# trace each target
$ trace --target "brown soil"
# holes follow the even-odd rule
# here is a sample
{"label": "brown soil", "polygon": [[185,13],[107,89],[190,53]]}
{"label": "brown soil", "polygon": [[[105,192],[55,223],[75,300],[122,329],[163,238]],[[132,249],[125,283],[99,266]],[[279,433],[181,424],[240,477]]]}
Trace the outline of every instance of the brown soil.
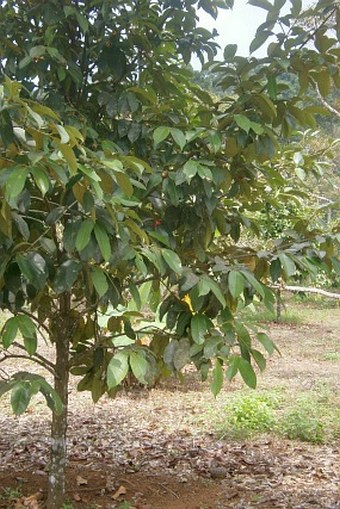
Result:
{"label": "brown soil", "polygon": [[[284,440],[270,436],[242,442],[218,439],[207,417],[207,407],[215,410],[223,407],[231,391],[239,390],[242,384],[238,381],[226,387],[215,402],[207,386],[202,386],[193,374],[184,385],[177,382],[165,383],[150,391],[141,390],[124,392],[114,400],[104,398],[94,407],[88,394],[71,391],[69,438],[69,468],[67,478],[68,499],[76,509],[111,509],[120,507],[124,509],[256,509],[340,509],[340,443],[319,446]],[[0,509],[41,509],[46,491],[48,452],[49,415],[42,400],[36,398],[27,412],[21,417],[14,417],[3,402],[0,407]],[[313,324],[271,326],[271,332],[284,356],[271,358],[265,373],[259,380],[259,388],[287,387],[292,395],[302,389],[307,391],[326,384],[335,395],[340,388],[340,361],[323,359],[326,352],[339,352],[340,309],[333,309],[328,311],[313,311]],[[21,498],[15,497],[14,489],[20,488]]]}

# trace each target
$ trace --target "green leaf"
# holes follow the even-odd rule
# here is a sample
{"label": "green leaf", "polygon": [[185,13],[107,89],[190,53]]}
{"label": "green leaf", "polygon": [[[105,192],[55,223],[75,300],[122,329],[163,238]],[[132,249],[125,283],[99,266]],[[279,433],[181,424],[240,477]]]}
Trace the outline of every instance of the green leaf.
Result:
{"label": "green leaf", "polygon": [[263,286],[256,278],[253,274],[247,271],[242,271],[243,276],[244,276],[257,292],[262,298],[265,298],[265,292]]}
{"label": "green leaf", "polygon": [[24,345],[27,352],[30,356],[31,356],[35,354],[37,349],[37,336],[35,335],[30,337],[26,336],[24,338]]}
{"label": "green leaf", "polygon": [[260,32],[256,33],[255,37],[251,43],[249,49],[250,53],[254,52],[258,49],[267,41],[268,37],[272,35],[272,32],[267,30],[261,30]]}
{"label": "green leaf", "polygon": [[161,251],[162,256],[167,265],[177,274],[181,274],[182,270],[182,266],[181,261],[179,257],[174,251],[164,248]]}
{"label": "green leaf", "polygon": [[55,124],[55,126],[60,136],[60,140],[62,144],[65,144],[69,142],[70,141],[70,137],[68,133],[62,125]]}
{"label": "green leaf", "polygon": [[275,101],[277,98],[277,83],[276,76],[272,74],[269,74],[267,77],[267,88],[269,96],[271,99],[271,100]]}
{"label": "green leaf", "polygon": [[175,142],[180,148],[182,150],[186,144],[186,138],[183,132],[180,130],[176,128],[171,128],[170,130],[172,137]]}
{"label": "green leaf", "polygon": [[134,192],[133,186],[128,175],[122,172],[115,172],[114,177],[117,183],[121,190],[127,197],[131,197],[133,194],[133,190]]}
{"label": "green leaf", "polygon": [[291,4],[292,4],[291,11],[291,15],[295,18],[299,15],[302,9],[302,0],[290,0]]}
{"label": "green leaf", "polygon": [[94,228],[94,232],[99,248],[104,259],[107,263],[110,260],[111,256],[111,249],[110,240],[106,230],[99,224],[97,222]]}
{"label": "green leaf", "polygon": [[261,371],[265,370],[266,366],[266,360],[262,353],[257,350],[253,349],[252,349],[251,353],[257,365]]}
{"label": "green leaf", "polygon": [[221,304],[224,308],[226,305],[226,301],[218,283],[208,276],[204,275],[200,280],[198,286],[199,296],[201,296],[205,295],[210,291],[214,294],[217,299]]}
{"label": "green leaf", "polygon": [[68,260],[58,267],[53,283],[53,286],[56,293],[59,294],[70,291],[77,278],[79,273],[81,269],[81,263],[75,260]]}
{"label": "green leaf", "polygon": [[211,388],[212,392],[215,397],[218,395],[222,388],[223,384],[223,371],[221,362],[217,359],[216,362],[215,367],[212,373],[212,377]]}
{"label": "green leaf", "polygon": [[197,173],[200,166],[198,162],[190,159],[191,160],[187,161],[183,167],[183,171],[184,175],[187,177],[187,181],[189,184],[192,179]]}
{"label": "green leaf", "polygon": [[145,358],[141,353],[137,352],[131,352],[129,360],[132,372],[136,378],[140,383],[145,384],[147,383],[147,376],[149,368],[149,364]]}
{"label": "green leaf", "polygon": [[2,343],[5,349],[8,349],[15,339],[17,335],[19,326],[18,319],[18,317],[10,317],[6,322],[3,330],[2,339]]}
{"label": "green leaf", "polygon": [[128,352],[122,351],[115,354],[110,361],[107,370],[107,383],[109,390],[119,385],[124,379],[127,375],[129,370],[128,356]]}
{"label": "green leaf", "polygon": [[83,33],[86,34],[89,28],[89,24],[86,18],[77,10],[76,9],[75,13],[78,23]]}
{"label": "green leaf", "polygon": [[306,180],[306,172],[302,169],[304,168],[298,167],[296,169],[295,167],[295,172],[297,176],[302,182]]}
{"label": "green leaf", "polygon": [[251,121],[245,116],[241,114],[236,114],[234,117],[234,119],[238,126],[248,134],[251,127]]}
{"label": "green leaf", "polygon": [[30,401],[31,397],[31,389],[30,384],[23,382],[18,382],[12,390],[11,397],[11,405],[13,410],[16,415],[20,415],[24,413]]}
{"label": "green leaf", "polygon": [[234,299],[238,298],[243,291],[244,289],[244,278],[242,273],[238,271],[232,270],[229,272],[228,279],[228,284],[229,290],[231,294]]}
{"label": "green leaf", "polygon": [[6,186],[5,197],[7,202],[10,202],[16,199],[23,190],[25,186],[26,180],[29,170],[26,168],[20,167],[16,167],[18,168],[13,169],[8,177],[6,182]]}
{"label": "green leaf", "polygon": [[90,241],[91,236],[94,226],[93,220],[91,219],[87,219],[82,222],[77,234],[76,239],[75,246],[79,253],[80,252],[87,246]]}
{"label": "green leaf", "polygon": [[285,253],[281,253],[280,255],[279,253],[279,259],[283,268],[287,278],[295,274],[296,270],[296,266],[293,260],[287,255]]}
{"label": "green leaf", "polygon": [[208,318],[201,314],[195,314],[191,319],[191,334],[193,339],[196,344],[203,344],[205,340],[205,335],[208,331],[210,323],[209,324]]}
{"label": "green leaf", "polygon": [[264,9],[268,11],[270,11],[273,9],[273,5],[267,0],[248,0],[248,4],[250,5]]}
{"label": "green leaf", "polygon": [[240,356],[238,364],[238,368],[242,378],[248,387],[255,389],[256,388],[257,380],[255,372],[253,368],[249,362],[245,359],[241,357]]}
{"label": "green leaf", "polygon": [[229,364],[228,368],[226,372],[226,378],[230,381],[235,377],[238,371],[240,357],[235,355],[229,358]]}
{"label": "green leaf", "polygon": [[18,326],[23,337],[29,337],[27,338],[34,337],[36,334],[36,327],[32,319],[29,317],[25,315],[19,315],[18,317],[17,315],[18,322]]}
{"label": "green leaf", "polygon": [[179,371],[190,361],[190,348],[191,348],[189,339],[187,338],[183,338],[178,341],[173,357],[172,361],[176,370]]}
{"label": "green leaf", "polygon": [[142,301],[140,293],[137,287],[134,283],[131,282],[129,286],[129,290],[130,292],[137,309],[137,310],[141,310],[143,304]]}
{"label": "green leaf", "polygon": [[228,62],[232,62],[234,58],[238,48],[237,44],[229,44],[225,46],[224,51],[224,59]]}
{"label": "green leaf", "polygon": [[31,171],[34,180],[42,195],[43,197],[47,193],[50,187],[50,180],[46,173],[38,167],[34,167]]}
{"label": "green leaf", "polygon": [[17,255],[16,260],[22,273],[34,287],[38,289],[42,289],[46,282],[49,275],[47,265],[45,260],[39,253],[35,252],[31,252],[26,255]]}
{"label": "green leaf", "polygon": [[99,267],[93,267],[91,270],[92,277],[92,281],[96,291],[98,293],[99,297],[101,297],[106,294],[109,288],[107,278],[104,271]]}
{"label": "green leaf", "polygon": [[198,170],[198,174],[201,178],[205,180],[212,181],[213,179],[213,175],[210,169],[209,168],[205,166],[199,165]]}
{"label": "green leaf", "polygon": [[62,153],[70,169],[71,174],[76,174],[78,167],[78,162],[73,150],[70,145],[59,143],[58,145],[60,150]]}
{"label": "green leaf", "polygon": [[258,340],[262,345],[265,349],[269,355],[272,355],[274,351],[275,347],[273,342],[269,337],[268,335],[262,332],[260,332],[256,334]]}
{"label": "green leaf", "polygon": [[170,133],[170,129],[169,127],[161,126],[156,128],[153,134],[153,137],[155,145],[157,145],[159,144],[167,138]]}
{"label": "green leaf", "polygon": [[58,415],[60,415],[63,409],[63,404],[60,397],[53,387],[49,384],[46,380],[39,376],[40,391],[46,399],[47,404],[50,409]]}
{"label": "green leaf", "polygon": [[279,259],[277,258],[273,260],[272,261],[270,267],[270,272],[271,278],[274,283],[280,278],[281,274],[281,263]]}

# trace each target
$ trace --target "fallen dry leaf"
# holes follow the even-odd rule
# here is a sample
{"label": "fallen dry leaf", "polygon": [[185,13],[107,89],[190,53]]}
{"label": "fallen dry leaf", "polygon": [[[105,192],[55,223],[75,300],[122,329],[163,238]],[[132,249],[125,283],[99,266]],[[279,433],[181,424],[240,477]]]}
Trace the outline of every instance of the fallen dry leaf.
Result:
{"label": "fallen dry leaf", "polygon": [[122,484],[112,496],[112,499],[116,500],[117,499],[121,496],[126,494],[127,492],[126,488],[125,488]]}
{"label": "fallen dry leaf", "polygon": [[36,493],[26,497],[22,497],[18,500],[17,501],[14,507],[14,509],[41,509],[42,507],[39,501],[40,498],[41,500],[41,495],[40,493]]}
{"label": "fallen dry leaf", "polygon": [[79,475],[76,478],[77,485],[79,486],[83,485],[87,485],[88,483],[88,481]]}
{"label": "fallen dry leaf", "polygon": [[78,502],[80,502],[82,499],[80,495],[78,494],[80,493],[76,493],[73,495],[73,499]]}

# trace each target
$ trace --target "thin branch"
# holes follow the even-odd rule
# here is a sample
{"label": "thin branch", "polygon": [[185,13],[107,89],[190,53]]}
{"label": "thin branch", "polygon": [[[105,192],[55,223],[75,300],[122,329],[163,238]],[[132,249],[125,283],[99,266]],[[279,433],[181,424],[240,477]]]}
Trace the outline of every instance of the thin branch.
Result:
{"label": "thin branch", "polygon": [[29,361],[34,362],[40,365],[54,376],[55,376],[55,371],[44,363],[44,362],[32,356],[23,355],[19,354],[9,354],[3,353],[3,357],[0,361],[0,362],[4,362],[8,359],[24,359]]}
{"label": "thin branch", "polygon": [[[48,369],[47,366],[54,371],[54,364],[43,356],[37,353],[36,353],[31,356],[41,361],[40,362],[40,363],[44,363],[46,365],[46,369]],[[12,345],[22,350],[26,351],[25,347],[19,343],[15,342],[13,342]]]}
{"label": "thin branch", "polygon": [[339,111],[334,107],[330,104],[328,102],[322,95],[319,88],[318,84],[313,80],[317,94],[319,99],[323,105],[329,112],[340,118],[340,111]]}
{"label": "thin branch", "polygon": [[339,300],[340,300],[340,294],[338,293],[330,292],[319,288],[309,287],[296,286],[292,286],[286,285],[288,286],[279,287],[278,285],[274,285],[270,287],[273,288],[280,288],[283,290],[292,292],[296,292],[313,293],[322,295],[329,298],[333,298]]}

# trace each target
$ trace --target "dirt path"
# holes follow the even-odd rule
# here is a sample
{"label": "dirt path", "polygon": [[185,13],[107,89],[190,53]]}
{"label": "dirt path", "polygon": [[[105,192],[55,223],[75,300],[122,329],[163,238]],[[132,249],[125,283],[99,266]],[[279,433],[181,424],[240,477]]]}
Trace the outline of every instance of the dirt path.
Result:
{"label": "dirt path", "polygon": [[[207,416],[207,408],[221,409],[232,392],[240,390],[240,381],[225,387],[220,397],[215,401],[207,387],[202,387],[196,379],[191,377],[185,387],[176,382],[148,391],[124,393],[114,400],[104,399],[94,406],[87,394],[72,391],[70,409],[68,493],[74,507],[85,509],[114,509],[125,500],[130,501],[122,509],[256,509],[336,509],[340,508],[340,443],[319,446],[279,439],[275,436],[263,436],[257,439],[241,442],[218,440]],[[294,392],[303,389],[307,391],[326,385],[334,393],[340,390],[340,360],[328,360],[327,354],[339,352],[340,322],[340,309],[312,311],[301,325],[272,325],[271,331],[282,353],[282,357],[273,357],[259,383],[260,390],[281,386],[289,390],[294,398]],[[0,491],[7,487],[7,500],[0,500],[0,509],[11,508],[8,489],[20,488],[23,498],[12,507],[38,509],[41,490],[45,490],[47,478],[49,416],[42,401],[37,399],[27,412],[19,418],[13,417],[4,402],[0,407]],[[313,316],[314,324],[307,323],[309,316]]]}

